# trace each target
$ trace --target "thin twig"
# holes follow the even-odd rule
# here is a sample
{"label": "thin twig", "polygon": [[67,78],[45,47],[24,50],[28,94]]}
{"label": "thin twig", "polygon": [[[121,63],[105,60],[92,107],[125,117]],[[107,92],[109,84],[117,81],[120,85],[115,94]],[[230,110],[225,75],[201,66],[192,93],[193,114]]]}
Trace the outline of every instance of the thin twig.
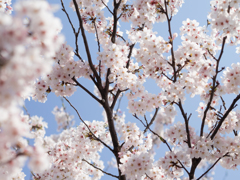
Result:
{"label": "thin twig", "polygon": [[178,106],[181,112],[185,122],[185,127],[187,135],[187,143],[189,148],[191,148],[191,141],[189,127],[189,123],[188,125],[189,121],[190,115],[188,119],[186,113],[185,113],[180,99],[179,102],[180,103],[176,103]]}
{"label": "thin twig", "polygon": [[196,180],[199,180],[211,170],[218,162],[219,161],[224,157],[228,155],[228,153],[225,154],[225,155],[217,159],[217,161],[204,173]]}
{"label": "thin twig", "polygon": [[210,52],[208,48],[207,49],[208,52],[214,60],[218,61],[218,59]]}
{"label": "thin twig", "polygon": [[226,110],[227,109],[225,103],[225,102],[222,97],[221,95],[220,97],[223,104],[224,109]]}
{"label": "thin twig", "polygon": [[234,135],[237,136],[238,136],[238,134],[237,130],[233,130]]}
{"label": "thin twig", "polygon": [[206,118],[207,117],[207,113],[210,108],[214,95],[214,93],[216,89],[219,84],[216,82],[218,73],[219,73],[218,70],[219,65],[224,49],[225,44],[227,37],[226,35],[223,39],[223,41],[221,51],[218,59],[217,60],[216,69],[215,67],[216,73],[213,77],[213,87],[211,88],[211,92],[210,96],[206,109],[205,108],[202,120],[201,128],[200,132],[200,136],[203,136],[204,127]]}
{"label": "thin twig", "polygon": [[175,63],[175,59],[173,45],[173,39],[171,29],[171,23],[170,23],[172,19],[173,18],[169,18],[168,13],[168,9],[166,0],[164,2],[165,7],[165,11],[164,12],[167,18],[168,28],[170,39],[169,43],[171,44],[171,49],[172,61],[173,75],[174,79],[173,77],[173,82],[176,82],[177,81],[177,77]]}
{"label": "thin twig", "polygon": [[156,108],[154,115],[151,120],[150,123],[147,124],[147,126],[143,132],[144,133],[146,133],[149,128],[153,123],[157,115],[159,108],[160,107]]}
{"label": "thin twig", "polygon": [[[101,82],[100,77],[99,77],[97,72],[92,61],[91,54],[89,49],[88,42],[86,37],[85,32],[83,25],[83,23],[79,9],[78,5],[76,1],[77,0],[73,0],[73,1],[75,8],[79,23],[79,24],[81,31],[82,37],[84,42],[85,50],[87,55],[88,61],[90,67],[93,72],[94,75],[98,82]],[[96,86],[99,88],[101,87]]]}
{"label": "thin twig", "polygon": [[113,110],[116,103],[120,94],[121,94],[121,92],[118,88],[118,91],[117,91],[112,103],[110,107],[112,110]]}
{"label": "thin twig", "polygon": [[83,63],[83,60],[79,54],[78,40],[78,36],[80,31],[80,27],[78,30],[78,31],[77,33],[69,16],[69,15],[66,10],[64,5],[63,0],[61,0],[62,7],[62,11],[66,14],[68,20],[72,28],[73,32],[75,36],[75,44],[76,48],[75,50],[75,54]]}
{"label": "thin twig", "polygon": [[162,72],[161,75],[165,76],[168,80],[173,81],[172,79],[168,77],[165,73]]}
{"label": "thin twig", "polygon": [[154,180],[150,177],[145,173],[145,174],[150,180]]}
{"label": "thin twig", "polygon": [[[166,140],[158,134],[152,130],[151,129],[149,126],[150,133],[151,132],[159,138],[163,143],[167,145],[168,149],[172,152],[172,150]],[[183,164],[182,164],[180,160],[177,159],[178,161],[181,165],[184,170],[189,174],[188,170],[187,170]],[[132,115],[139,120],[146,128],[148,124],[146,126],[141,119],[137,117],[136,113],[135,115]]]}
{"label": "thin twig", "polygon": [[100,44],[98,34],[96,24],[94,20],[93,24],[94,24],[96,34],[98,46],[98,52],[100,52]]}
{"label": "thin twig", "polygon": [[215,129],[217,125],[217,123],[215,123],[214,127],[212,127],[211,131],[209,133],[206,137],[206,140],[208,138]]}
{"label": "thin twig", "polygon": [[29,118],[30,121],[31,117],[25,105],[23,105],[23,107],[25,111]]}
{"label": "thin twig", "polygon": [[87,89],[76,80],[75,75],[72,79],[74,82],[86,92],[93,98],[101,104],[102,104],[102,101],[99,99]]}
{"label": "thin twig", "polygon": [[63,97],[69,104],[76,112],[79,118],[82,122],[87,128],[94,138],[95,139],[100,142],[112,152],[113,152],[112,148],[111,148],[105,143],[100,139],[97,137],[95,135],[91,130],[84,120],[82,119],[78,111],[71,103],[67,98],[63,96]]}
{"label": "thin twig", "polygon": [[[148,129],[155,135],[164,143],[167,145],[169,150],[172,151],[166,140],[155,132],[151,130],[150,126]],[[136,113],[135,115],[132,115],[141,122],[146,129],[147,125],[145,125],[141,119],[137,117]]]}
{"label": "thin twig", "polygon": [[104,2],[105,1],[101,0],[102,2],[111,14],[113,15],[113,13],[109,8]]}
{"label": "thin twig", "polygon": [[118,179],[119,177],[114,175],[110,173],[108,173],[105,171],[97,167],[91,163],[84,159],[81,160],[84,161],[96,169],[99,170],[105,174],[116,178]]}
{"label": "thin twig", "polygon": [[213,139],[214,138],[220,128],[222,124],[229,114],[236,106],[236,104],[235,106],[236,102],[240,99],[240,93],[233,101],[232,103],[228,109],[224,114],[221,120],[219,121],[217,126],[213,133],[212,132],[211,139]]}

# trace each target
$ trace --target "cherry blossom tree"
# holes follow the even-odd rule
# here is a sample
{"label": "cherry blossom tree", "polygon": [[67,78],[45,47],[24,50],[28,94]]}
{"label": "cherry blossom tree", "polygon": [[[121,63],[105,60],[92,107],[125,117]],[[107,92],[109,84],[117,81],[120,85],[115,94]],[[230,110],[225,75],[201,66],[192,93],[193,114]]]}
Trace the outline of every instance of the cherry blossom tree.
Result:
{"label": "cherry blossom tree", "polygon": [[[34,180],[92,179],[97,180],[108,176],[112,179],[127,180],[172,180],[179,179],[188,180],[213,179],[208,174],[218,164],[227,169],[236,169],[240,162],[240,112],[237,108],[237,103],[240,98],[239,90],[240,80],[240,63],[233,64],[229,67],[222,66],[223,56],[226,44],[236,48],[236,53],[240,53],[240,15],[239,0],[212,0],[206,26],[200,26],[196,20],[188,19],[182,22],[179,36],[172,28],[172,20],[184,4],[184,0],[137,0],[133,1],[121,0],[94,0],[90,1],[78,0],[65,1],[59,0],[60,9],[65,14],[74,36],[75,46],[71,47],[61,34],[61,21],[52,14],[59,8],[43,0],[19,1],[12,8],[10,0],[0,0],[0,120],[0,180],[23,180],[26,174],[21,170],[29,157],[28,165]],[[74,110],[77,115],[75,118],[67,112],[63,102],[63,107],[56,107],[52,110],[58,125],[59,134],[46,136],[47,123],[40,117],[24,113],[23,108],[25,99],[31,99],[42,103],[46,102],[50,93],[58,96]],[[94,120],[88,121],[82,118],[81,113],[69,99],[77,89],[81,89],[103,109],[103,119],[98,121]],[[200,97],[197,110],[200,127],[194,127],[190,125],[193,120],[192,113],[183,105],[187,98],[193,98]],[[116,174],[109,172],[99,154],[104,148],[114,157],[108,165],[118,169]],[[122,96],[128,98],[128,110],[136,122],[129,121],[125,113],[119,110]],[[168,25],[168,37],[162,37],[160,33],[152,31],[155,25],[164,22]],[[153,80],[160,91],[156,94],[150,93],[144,82]],[[95,35],[95,43],[97,44],[96,59],[92,53],[96,50],[90,47],[87,33]],[[162,157],[156,157],[158,153],[157,148],[160,144],[168,149]],[[68,13],[66,5],[74,12],[78,22],[77,27]],[[80,82],[86,78],[93,85],[91,90]],[[129,22],[130,29],[121,28],[120,22]],[[197,177],[198,168],[208,167]],[[174,44],[180,37],[181,43],[178,47]],[[29,143],[28,139],[33,139],[33,144]],[[105,17],[106,12],[111,17]],[[15,15],[11,14],[14,9]]]}

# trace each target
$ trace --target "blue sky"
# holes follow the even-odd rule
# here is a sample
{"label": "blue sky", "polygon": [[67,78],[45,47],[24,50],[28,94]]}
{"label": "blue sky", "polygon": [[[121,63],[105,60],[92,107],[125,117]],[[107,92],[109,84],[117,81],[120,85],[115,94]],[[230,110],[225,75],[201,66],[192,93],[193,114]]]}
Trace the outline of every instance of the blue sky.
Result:
{"label": "blue sky", "polygon": [[[182,22],[188,18],[197,20],[200,24],[202,26],[207,24],[207,16],[210,9],[210,0],[186,0],[182,7],[179,11],[177,15],[173,17],[172,24],[172,32],[180,32],[179,28],[182,26]],[[44,104],[32,101],[30,102],[26,101],[26,107],[31,116],[37,115],[43,117],[48,124],[47,135],[58,133],[60,133],[56,131],[57,125],[54,119],[54,116],[51,112],[56,105],[61,107],[61,101],[60,97],[56,97],[54,94],[50,93],[48,97],[48,101]],[[95,100],[94,100],[82,90],[78,88],[76,93],[71,97],[69,99],[76,108],[77,108],[83,119],[88,120],[102,120],[102,109]],[[199,104],[199,97],[187,100],[184,106],[188,113],[194,113],[190,121],[190,125],[195,127],[197,132],[200,126],[200,120],[195,112]],[[61,18],[63,26],[62,32],[65,36],[68,44],[74,47],[74,38],[72,30],[64,13],[60,9],[55,15]],[[215,173],[214,179],[220,180],[235,179],[239,174],[237,170],[226,170],[217,165]],[[223,56],[222,66],[230,66],[229,61],[230,56],[232,62],[239,62],[239,56],[235,54],[235,48],[227,46]],[[144,128],[142,126],[132,115],[128,113],[127,106],[127,99],[123,98],[121,105],[121,109],[126,112],[126,122],[129,121],[136,122],[140,128]],[[157,31],[159,35],[166,39],[168,38],[167,26],[165,22],[154,26],[154,31]],[[93,60],[96,56],[97,46],[94,35],[92,34],[87,36]],[[78,22],[74,13],[69,7],[69,0],[64,0],[65,5],[75,26],[78,27]],[[151,79],[146,85],[149,92],[153,93],[157,93],[161,92]],[[90,80],[83,79],[78,80],[90,90],[93,91],[93,84]],[[65,102],[68,111],[75,116],[75,124],[78,125],[80,121],[72,108],[68,106],[67,102]],[[107,150],[104,150],[102,154],[102,158],[105,162],[113,157]],[[81,37],[79,40],[80,49],[80,53],[84,60],[86,56],[84,48]],[[129,24],[125,23],[121,23],[121,31],[123,31],[126,37],[125,30],[128,30]],[[166,149],[163,144],[157,150],[157,154],[163,155]],[[179,36],[174,43],[175,51],[181,42],[180,36]],[[51,3],[60,5],[60,0],[48,0]],[[24,167],[24,171],[27,175],[28,180],[29,178],[30,171]],[[177,116],[175,122],[182,121],[181,116]],[[109,180],[113,178],[105,175],[102,179]],[[228,96],[227,102],[230,102],[233,96]],[[107,170],[116,174],[114,169]],[[203,172],[200,170],[197,177]],[[105,166],[107,166],[106,162]]]}

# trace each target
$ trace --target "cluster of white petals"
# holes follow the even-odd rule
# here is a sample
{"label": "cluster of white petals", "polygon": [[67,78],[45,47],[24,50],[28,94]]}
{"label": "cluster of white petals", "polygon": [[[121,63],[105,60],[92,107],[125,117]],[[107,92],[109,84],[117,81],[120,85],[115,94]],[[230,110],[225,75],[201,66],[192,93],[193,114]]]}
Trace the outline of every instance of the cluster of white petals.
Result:
{"label": "cluster of white petals", "polygon": [[73,54],[73,49],[65,43],[61,46],[59,51],[54,55],[55,63],[50,73],[44,76],[35,83],[35,90],[32,97],[34,100],[38,100],[40,102],[46,102],[48,93],[53,92],[58,96],[72,96],[73,94],[76,90],[75,81],[74,83],[73,78],[85,77],[87,78],[91,72],[89,65],[82,60],[83,61],[74,61],[73,57],[74,53]]}
{"label": "cluster of white petals", "polygon": [[[240,0],[214,0],[210,1],[211,11],[208,16],[207,26],[200,26],[196,20],[186,19],[180,29],[181,43],[177,48],[175,44],[178,32],[172,32],[171,25],[172,18],[176,15],[184,2],[183,0],[136,0],[132,2],[127,0],[114,0],[111,10],[108,0],[71,0],[70,7],[73,11],[77,11],[79,29],[75,28],[62,2],[62,9],[66,14],[74,32],[76,49],[67,44],[62,36],[58,34],[62,27],[60,20],[53,15],[55,7],[50,5],[45,0],[21,1],[14,6],[15,16],[10,15],[12,11],[11,0],[0,0],[0,146],[0,180],[23,180],[25,176],[22,169],[28,157],[30,157],[28,165],[35,179],[42,180],[64,179],[68,180],[79,179],[100,180],[104,174],[115,176],[104,172],[105,165],[100,155],[104,147],[115,157],[109,165],[118,168],[119,176],[125,176],[129,180],[180,180],[195,179],[195,169],[219,162],[225,169],[236,169],[240,162],[240,110],[234,109],[240,97],[240,63],[232,64],[231,68],[222,67],[220,61],[226,44],[233,46],[240,44]],[[24,99],[31,99],[45,103],[50,92],[62,97],[71,96],[76,92],[78,86],[98,102],[104,109],[104,121],[89,121],[83,120],[75,108],[81,123],[73,128],[73,117],[66,110],[64,106],[60,108],[56,106],[52,112],[58,124],[58,130],[63,130],[57,135],[45,136],[48,125],[42,118],[37,116],[24,115],[19,107],[24,106]],[[192,98],[197,95],[201,100],[196,111],[201,124],[200,128],[196,130],[191,125],[193,119],[189,113],[183,106],[186,101],[187,93]],[[143,129],[135,122],[125,121],[125,114],[118,109],[114,110],[119,99],[125,93],[128,100],[128,111],[143,125]],[[168,25],[169,37],[165,38],[153,31],[153,24],[165,21]],[[96,57],[91,54],[95,47],[91,48],[84,31],[95,34],[98,50]],[[155,159],[156,146],[161,143],[168,148],[164,156]],[[79,78],[91,79],[95,86],[93,93],[80,83]],[[159,90],[156,94],[147,91],[153,90],[144,84],[148,80],[153,80]],[[238,94],[227,109],[224,99],[226,94]],[[131,22],[130,29],[123,33],[120,28],[120,21]],[[83,40],[83,47],[78,46],[78,39],[80,35]],[[27,138],[34,138],[34,146],[29,145]],[[86,50],[87,61],[83,59],[82,49]],[[106,18],[104,15],[107,11],[114,16]],[[147,113],[155,111],[149,121]],[[181,117],[184,123],[175,120]],[[240,46],[235,51],[240,54]],[[202,177],[210,180],[212,177]],[[219,77],[221,72],[224,77]],[[234,136],[228,136],[232,132]],[[184,177],[188,173],[189,178]]]}
{"label": "cluster of white petals", "polygon": [[[144,0],[136,0],[138,1],[134,1],[133,5],[128,5],[128,4],[124,2],[121,8],[123,12],[121,19],[128,22],[129,20],[132,21],[133,26],[142,26],[143,22],[144,22],[146,26],[151,28],[153,23],[158,22],[163,22],[167,20],[166,16],[167,13],[169,16],[173,16],[177,14],[178,10],[182,5],[184,1],[182,0],[174,0],[168,1],[168,5],[166,7],[164,1],[165,0],[154,0],[150,1]],[[168,11],[165,15],[164,10],[165,12]]]}
{"label": "cluster of white petals", "polygon": [[[0,69],[1,73],[0,80],[0,102],[1,100],[0,110],[1,114],[0,119],[1,128],[0,133],[0,163],[3,164],[0,171],[1,179],[23,179],[24,175],[21,170],[27,158],[30,157],[29,166],[33,171],[41,171],[47,168],[48,160],[44,159],[46,152],[42,149],[41,144],[36,142],[34,147],[28,145],[27,141],[23,137],[32,138],[31,130],[35,128],[44,128],[45,124],[39,123],[36,116],[29,120],[28,116],[23,116],[19,107],[23,105],[24,98],[28,97],[32,91],[32,86],[35,79],[50,72],[53,61],[53,57],[60,47],[63,42],[63,37],[57,33],[61,28],[61,24],[59,19],[53,16],[53,7],[49,5],[46,1],[24,1],[16,3],[14,7],[16,15],[14,16],[9,15],[11,8],[11,1],[0,1],[0,8]],[[43,132],[38,131],[34,132],[35,136],[44,136],[44,129]]]}
{"label": "cluster of white petals", "polygon": [[0,12],[5,12],[3,13],[11,14],[12,10],[11,3],[12,0],[1,0],[0,3]]}
{"label": "cluster of white petals", "polygon": [[[102,143],[97,140],[96,138],[100,139],[107,144],[110,144],[110,137],[109,133],[106,128],[106,123],[98,121],[88,122],[90,121],[85,121],[86,124],[81,123],[77,128],[72,128],[65,130],[59,135],[47,137],[44,138],[44,145],[45,149],[48,153],[51,164],[47,170],[42,173],[37,173],[37,178],[42,180],[49,179],[88,179],[92,178],[92,179],[96,180],[100,179],[103,175],[103,173],[95,168],[86,163],[94,164],[97,168],[103,169],[104,165],[100,158],[100,153],[104,147]],[[91,131],[90,132],[86,125],[87,124]]]}

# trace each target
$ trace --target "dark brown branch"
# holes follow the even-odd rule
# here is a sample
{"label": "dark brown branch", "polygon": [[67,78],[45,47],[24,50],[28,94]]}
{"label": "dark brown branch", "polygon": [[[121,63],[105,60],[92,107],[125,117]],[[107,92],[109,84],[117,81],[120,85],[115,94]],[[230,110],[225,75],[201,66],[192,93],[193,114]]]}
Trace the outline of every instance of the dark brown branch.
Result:
{"label": "dark brown branch", "polygon": [[79,118],[82,122],[87,128],[88,130],[94,138],[96,140],[100,142],[112,152],[113,152],[112,148],[111,148],[105,143],[100,139],[97,137],[95,135],[91,130],[89,127],[81,117],[78,111],[71,103],[66,97],[63,97],[75,111],[77,114]]}
{"label": "dark brown branch", "polygon": [[128,59],[126,67],[128,69],[129,68],[130,60],[132,53],[133,48],[135,44],[135,43],[131,45],[130,44],[130,49],[129,53],[127,57],[128,57]]}
{"label": "dark brown branch", "polygon": [[238,136],[238,132],[235,130],[233,130],[234,135],[237,136]]}
{"label": "dark brown branch", "polygon": [[93,76],[91,74],[90,77],[93,82],[98,89],[100,88],[99,85],[100,84],[102,83],[97,83]]}
{"label": "dark brown branch", "polygon": [[150,180],[154,180],[150,177],[145,173],[145,174]]}
{"label": "dark brown branch", "polygon": [[178,68],[176,71],[176,74],[180,75],[179,74],[179,73],[189,62],[188,58],[184,63],[184,65],[182,66],[180,65],[179,67],[177,64]]}
{"label": "dark brown branch", "polygon": [[99,170],[105,174],[116,178],[118,179],[119,177],[114,175],[110,173],[108,173],[105,171],[97,167],[93,164],[84,159],[81,160],[84,161],[96,169]]}
{"label": "dark brown branch", "polygon": [[115,43],[115,41],[117,30],[117,20],[118,22],[117,12],[122,0],[119,0],[118,4],[116,1],[117,0],[114,0],[114,5],[113,14],[113,18],[114,22],[113,27],[112,40],[111,38],[112,43]]}
{"label": "dark brown branch", "polygon": [[99,76],[101,80],[101,60],[99,60]]}
{"label": "dark brown branch", "polygon": [[217,159],[217,161],[204,173],[196,180],[199,180],[211,170],[222,158],[228,155],[228,153],[225,154],[225,155]]}
{"label": "dark brown branch", "polygon": [[171,29],[171,25],[170,21],[171,23],[171,18],[169,18],[168,14],[167,5],[167,1],[165,0],[164,2],[165,6],[165,10],[164,12],[167,18],[168,28],[170,39],[169,43],[171,44],[171,49],[172,61],[171,65],[173,69],[173,75],[174,79],[173,77],[173,82],[176,82],[177,80],[177,76],[175,64],[175,59],[173,45],[173,39]]}
{"label": "dark brown branch", "polygon": [[194,177],[195,171],[198,165],[201,161],[201,158],[193,158],[192,161],[192,163],[189,175],[189,179],[193,179]]}
{"label": "dark brown branch", "polygon": [[210,52],[208,48],[207,49],[208,52],[214,60],[218,61],[218,59]]}
{"label": "dark brown branch", "polygon": [[74,82],[86,92],[94,99],[100,103],[101,105],[102,103],[103,102],[99,99],[87,89],[76,80],[75,75],[72,79]]}
{"label": "dark brown branch", "polygon": [[191,112],[188,118],[188,122],[189,121],[192,115],[192,114]]}
{"label": "dark brown branch", "polygon": [[[148,129],[151,131],[149,132],[151,132],[158,137],[161,141],[167,145],[168,149],[172,152],[172,151],[169,145],[165,139],[155,132],[151,130],[150,126]],[[146,126],[140,118],[138,118],[138,116],[136,114],[134,115],[133,116],[141,122],[145,128],[146,128],[148,124]]]}
{"label": "dark brown branch", "polygon": [[191,148],[191,141],[189,127],[189,121],[190,115],[188,119],[187,117],[187,114],[185,113],[182,105],[181,100],[179,100],[179,103],[176,103],[180,109],[181,112],[185,122],[185,127],[187,135],[187,143],[189,148]]}
{"label": "dark brown branch", "polygon": [[231,105],[228,109],[224,114],[221,120],[219,121],[217,126],[213,132],[211,136],[211,139],[213,139],[217,133],[220,128],[222,124],[229,114],[236,106],[235,107],[236,102],[240,99],[240,93],[233,101]]}
{"label": "dark brown branch", "polygon": [[221,59],[223,53],[226,40],[227,36],[226,35],[223,39],[223,41],[221,50],[218,60],[217,58],[216,70],[215,68],[216,73],[213,77],[213,83],[210,96],[206,109],[205,108],[204,113],[201,126],[200,135],[201,136],[203,136],[204,127],[206,118],[207,117],[207,113],[211,106],[212,101],[214,96],[214,93],[218,85],[218,83],[216,83],[218,73],[219,73],[218,71],[219,63]]}
{"label": "dark brown branch", "polygon": [[119,88],[115,96],[114,97],[113,101],[110,107],[112,110],[113,110],[116,103],[120,94],[121,94],[121,90],[120,92]]}
{"label": "dark brown branch", "polygon": [[118,21],[120,19],[124,12],[121,12],[121,13],[117,19]]}
{"label": "dark brown branch", "polygon": [[108,78],[111,73],[110,67],[109,69],[108,67],[106,77],[106,81],[104,89],[102,92],[102,96],[104,97],[108,97],[109,90],[109,86],[110,82],[109,83],[109,78]]}
{"label": "dark brown branch", "polygon": [[165,73],[162,72],[161,75],[165,76],[168,80],[173,81],[172,79],[168,77]]}
{"label": "dark brown branch", "polygon": [[115,156],[117,162],[119,175],[119,180],[126,180],[126,176],[122,174],[119,168],[119,164],[121,164],[119,156],[119,153],[121,149],[121,146],[119,144],[118,138],[114,123],[113,118],[113,110],[109,107],[108,96],[104,96],[103,99],[106,101],[103,104],[103,106],[105,110],[107,117],[108,122],[109,130],[111,137],[113,145],[113,152]]}
{"label": "dark brown branch", "polygon": [[80,27],[78,30],[78,31],[77,33],[70,18],[66,10],[64,5],[63,0],[61,0],[62,7],[62,11],[65,12],[65,13],[72,28],[73,32],[75,36],[75,44],[76,48],[75,50],[75,54],[83,63],[83,60],[79,54],[78,40],[78,36],[80,31]]}
{"label": "dark brown branch", "polygon": [[225,101],[223,100],[222,96],[220,96],[223,106],[225,110],[227,109],[225,105]]}
{"label": "dark brown branch", "polygon": [[[158,134],[152,130],[151,129],[149,126],[150,133],[151,132],[159,138],[163,143],[167,145],[168,149],[172,152],[172,151],[169,145],[165,139]],[[143,124],[145,128],[149,125],[147,124],[146,126],[141,119],[137,117],[136,113],[135,115],[132,115],[137,119]],[[177,159],[178,161],[181,165],[184,170],[189,174],[188,170],[187,170],[183,164],[182,164],[180,160]]]}
{"label": "dark brown branch", "polygon": [[63,0],[61,0],[62,9],[63,13],[64,11],[65,13],[72,28],[75,35],[75,31],[76,32],[74,27],[68,14],[66,10],[64,5]]}
{"label": "dark brown branch", "polygon": [[206,137],[207,139],[215,129],[217,125],[217,123],[215,123],[214,127],[212,127],[211,131],[209,133]]}
{"label": "dark brown branch", "polygon": [[147,124],[147,126],[143,132],[144,133],[148,132],[147,131],[153,123],[155,121],[159,108],[160,107],[156,108],[154,115],[151,120],[150,123]]}
{"label": "dark brown branch", "polygon": [[85,49],[87,54],[88,62],[90,67],[93,72],[94,75],[98,82],[101,82],[100,77],[99,77],[97,72],[93,64],[89,48],[87,40],[85,33],[85,30],[84,29],[82,20],[78,5],[76,1],[77,0],[73,0],[73,1],[77,15],[81,31],[82,36],[84,43]]}
{"label": "dark brown branch", "polygon": [[[113,110],[116,103],[118,99],[118,98],[122,91],[120,91],[119,88],[114,98],[110,108]],[[129,59],[127,63],[126,68],[130,67],[129,66],[130,59],[132,52],[132,50],[135,44],[133,44],[130,46],[130,50],[128,55],[128,59]]]}
{"label": "dark brown branch", "polygon": [[101,0],[104,5],[113,16],[113,13],[109,8],[103,1],[104,0]]}

